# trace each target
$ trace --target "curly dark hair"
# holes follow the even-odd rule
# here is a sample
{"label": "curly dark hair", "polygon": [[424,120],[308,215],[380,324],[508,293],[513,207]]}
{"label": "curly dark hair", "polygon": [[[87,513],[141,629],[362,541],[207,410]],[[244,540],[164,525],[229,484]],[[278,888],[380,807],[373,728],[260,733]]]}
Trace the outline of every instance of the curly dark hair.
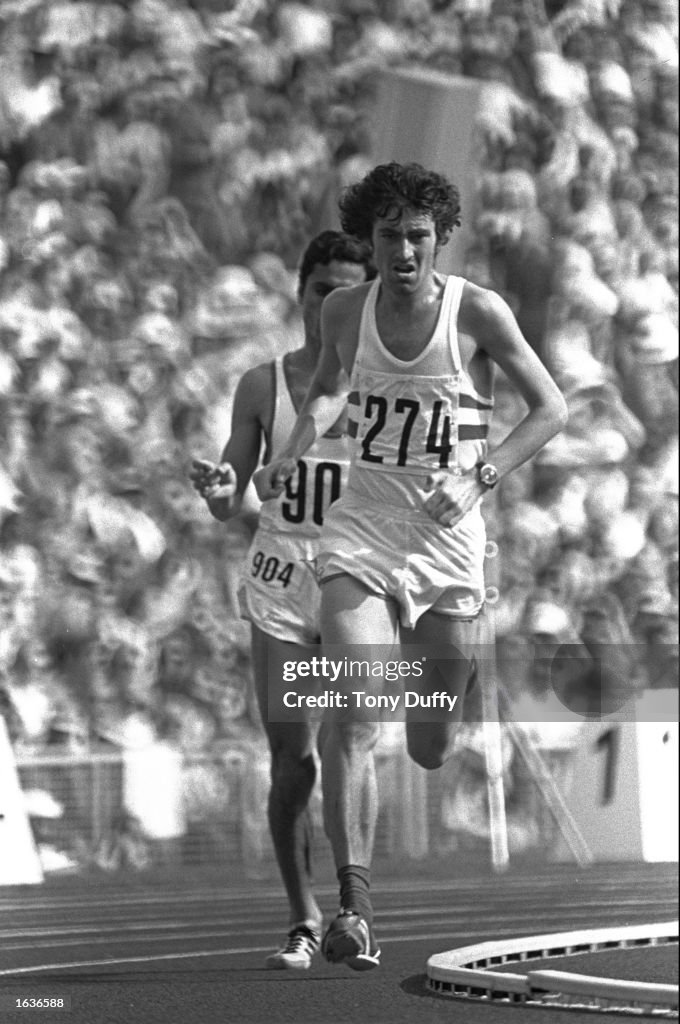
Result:
{"label": "curly dark hair", "polygon": [[339,201],[340,217],[343,230],[361,239],[370,240],[375,219],[394,216],[395,220],[406,207],[430,215],[434,221],[437,242],[441,246],[446,244],[454,226],[460,225],[460,198],[458,189],[441,174],[426,169],[418,163],[401,164],[393,161],[387,164],[378,165],[359,182],[348,187],[344,190]]}
{"label": "curly dark hair", "polygon": [[298,299],[302,298],[307,279],[316,265],[328,265],[332,260],[363,265],[366,269],[366,276],[367,280],[376,275],[371,262],[371,248],[365,241],[336,230],[325,230],[312,239],[303,255],[298,274]]}

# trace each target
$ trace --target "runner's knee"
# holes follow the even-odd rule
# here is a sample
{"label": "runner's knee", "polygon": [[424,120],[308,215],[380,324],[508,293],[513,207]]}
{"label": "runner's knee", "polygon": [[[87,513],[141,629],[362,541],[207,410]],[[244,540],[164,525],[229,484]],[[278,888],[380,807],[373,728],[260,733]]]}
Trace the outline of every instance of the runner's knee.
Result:
{"label": "runner's knee", "polygon": [[434,770],[440,768],[446,761],[450,753],[450,739],[446,732],[434,732],[423,723],[409,723],[407,730],[407,748],[409,756],[420,766],[428,770]]}
{"label": "runner's knee", "polygon": [[334,733],[337,743],[345,754],[370,752],[376,745],[379,735],[379,723],[370,721],[352,722],[335,722],[329,729],[329,736]]}
{"label": "runner's knee", "polygon": [[313,788],[316,777],[316,765],[312,753],[301,756],[290,750],[280,748],[272,752],[271,763],[271,773],[272,793],[276,800],[288,803],[296,803],[301,800],[306,801]]}

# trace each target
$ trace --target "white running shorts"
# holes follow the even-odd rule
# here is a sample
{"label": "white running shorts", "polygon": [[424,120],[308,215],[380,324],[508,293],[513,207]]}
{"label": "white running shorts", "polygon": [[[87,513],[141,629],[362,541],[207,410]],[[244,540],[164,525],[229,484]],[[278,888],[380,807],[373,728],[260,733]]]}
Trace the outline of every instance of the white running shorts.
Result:
{"label": "white running shorts", "polygon": [[484,522],[478,505],[453,528],[442,527],[421,511],[381,507],[358,496],[346,495],[334,503],[326,515],[317,560],[321,585],[337,575],[348,574],[362,582],[372,592],[397,600],[401,625],[411,629],[423,613],[430,610],[460,620],[475,619],[484,604],[485,589],[483,568],[486,538]]}
{"label": "white running shorts", "polygon": [[256,531],[247,556],[238,591],[241,616],[255,624],[264,632],[281,640],[307,645],[319,642],[319,626],[320,592],[316,576],[316,558],[318,550],[318,540],[284,533],[275,533],[261,528]]}

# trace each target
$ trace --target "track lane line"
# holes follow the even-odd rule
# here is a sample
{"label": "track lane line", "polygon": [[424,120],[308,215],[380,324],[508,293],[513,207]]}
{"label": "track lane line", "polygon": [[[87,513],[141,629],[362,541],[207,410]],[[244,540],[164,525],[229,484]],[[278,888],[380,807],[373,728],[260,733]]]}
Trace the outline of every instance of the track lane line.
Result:
{"label": "track lane line", "polygon": [[[200,959],[271,952],[272,943],[263,946],[241,947],[223,949],[190,951],[98,960],[88,960],[34,965],[10,969],[0,969],[0,976],[9,978],[47,971],[61,971],[89,967],[108,967],[129,964],[150,963],[167,961]],[[443,932],[381,937],[381,946],[407,942],[427,942],[451,939],[455,933],[450,930]],[[516,928],[494,929],[494,934],[501,936],[516,936],[517,932]],[[482,931],[466,931],[466,938],[483,938],[489,935],[489,929]]]}

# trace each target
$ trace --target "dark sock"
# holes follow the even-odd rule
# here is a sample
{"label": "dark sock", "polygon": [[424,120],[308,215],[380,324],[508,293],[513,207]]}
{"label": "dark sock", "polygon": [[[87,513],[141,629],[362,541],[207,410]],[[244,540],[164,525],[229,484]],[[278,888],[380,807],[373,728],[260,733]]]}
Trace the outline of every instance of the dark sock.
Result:
{"label": "dark sock", "polygon": [[340,883],[340,902],[343,909],[354,911],[364,917],[370,926],[373,919],[373,910],[371,905],[369,893],[370,881],[370,868],[354,865],[348,865],[337,870],[337,876]]}

